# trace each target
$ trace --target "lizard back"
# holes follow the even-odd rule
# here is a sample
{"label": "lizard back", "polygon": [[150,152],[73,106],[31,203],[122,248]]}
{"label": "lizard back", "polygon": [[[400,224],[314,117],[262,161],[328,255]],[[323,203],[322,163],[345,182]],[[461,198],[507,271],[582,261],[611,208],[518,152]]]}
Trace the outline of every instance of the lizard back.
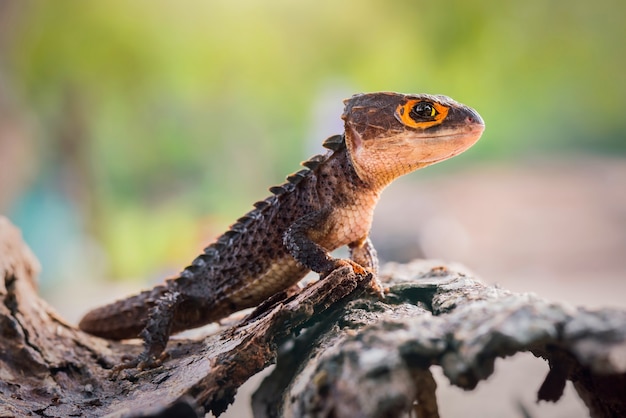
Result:
{"label": "lizard back", "polygon": [[[270,188],[271,196],[255,203],[253,209],[241,217],[199,255],[177,277],[167,280],[164,285],[92,310],[85,315],[78,326],[84,331],[106,338],[115,339],[136,338],[145,325],[148,315],[155,302],[167,292],[173,290],[182,292],[187,305],[182,314],[174,318],[171,331],[176,332],[210,323],[243,309],[255,306],[274,294],[296,283],[304,277],[309,270],[294,259],[287,251],[283,243],[284,232],[296,220],[326,205],[345,205],[355,187],[363,187],[355,172],[350,166],[343,135],[336,135],[329,138],[322,144],[331,151],[323,155],[315,155],[301,164],[306,167],[288,176],[285,183]],[[329,251],[346,243],[338,242],[330,245]]]}

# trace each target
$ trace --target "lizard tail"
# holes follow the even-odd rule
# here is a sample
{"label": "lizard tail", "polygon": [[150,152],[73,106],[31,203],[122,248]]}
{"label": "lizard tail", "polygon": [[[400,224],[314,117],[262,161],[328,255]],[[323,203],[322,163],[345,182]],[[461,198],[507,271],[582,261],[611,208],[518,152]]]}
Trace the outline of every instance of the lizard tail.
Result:
{"label": "lizard tail", "polygon": [[89,311],[81,320],[78,326],[83,331],[93,335],[109,339],[119,340],[130,338],[139,338],[139,334],[146,324],[150,310],[158,299],[167,291],[167,286],[158,286],[150,290],[144,291],[138,294]]}

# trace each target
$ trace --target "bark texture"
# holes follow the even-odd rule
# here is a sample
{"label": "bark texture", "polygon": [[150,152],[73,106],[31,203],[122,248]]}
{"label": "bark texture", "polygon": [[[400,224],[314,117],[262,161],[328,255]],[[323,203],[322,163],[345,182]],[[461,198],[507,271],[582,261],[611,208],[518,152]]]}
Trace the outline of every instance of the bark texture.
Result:
{"label": "bark texture", "polygon": [[223,412],[233,400],[238,388],[251,376],[276,361],[277,367],[263,382],[253,397],[254,415],[261,417],[297,416],[370,417],[405,416],[411,412],[418,417],[438,417],[435,382],[428,367],[438,364],[453,384],[469,390],[492,374],[495,359],[527,350],[549,362],[550,371],[538,392],[538,399],[558,401],[567,380],[571,380],[593,417],[626,417],[626,312],[612,309],[589,311],[547,302],[529,294],[517,294],[480,283],[461,268],[422,261],[385,267],[382,279],[389,292],[383,301],[366,291],[372,277],[356,275],[348,266],[298,292],[290,291],[272,298],[244,319],[200,340],[173,340],[168,347],[169,357],[162,367],[145,371],[127,370],[115,378],[109,371],[125,357],[136,355],[142,350],[138,342],[113,342],[87,335],[66,322],[37,295],[35,281],[39,264],[22,241],[19,231],[5,219],[0,217],[0,416],[200,416],[204,411]]}

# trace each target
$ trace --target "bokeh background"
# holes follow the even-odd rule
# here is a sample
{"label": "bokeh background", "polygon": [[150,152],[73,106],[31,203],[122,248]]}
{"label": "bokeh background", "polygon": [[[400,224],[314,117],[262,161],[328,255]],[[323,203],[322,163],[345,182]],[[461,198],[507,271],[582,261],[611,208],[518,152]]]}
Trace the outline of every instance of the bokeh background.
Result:
{"label": "bokeh background", "polygon": [[[375,218],[373,238],[384,261],[403,261],[423,257],[462,262],[490,283],[576,305],[626,307],[626,24],[626,4],[622,0],[509,2],[498,0],[433,2],[401,0],[295,1],[109,1],[105,2],[4,0],[0,2],[0,211],[18,225],[42,264],[41,292],[73,322],[88,308],[175,273],[226,227],[309,156],[320,151],[323,138],[341,131],[342,99],[354,93],[384,90],[446,94],[479,110],[488,127],[480,142],[462,156],[401,179],[384,194]],[[465,416],[470,407],[486,416],[520,416],[518,402],[546,416],[586,416],[585,409],[570,391],[563,404],[534,406],[533,395],[546,368],[539,360],[515,357],[527,375],[537,370],[526,391],[505,364],[499,364],[498,382],[467,396],[440,383],[446,416]]]}

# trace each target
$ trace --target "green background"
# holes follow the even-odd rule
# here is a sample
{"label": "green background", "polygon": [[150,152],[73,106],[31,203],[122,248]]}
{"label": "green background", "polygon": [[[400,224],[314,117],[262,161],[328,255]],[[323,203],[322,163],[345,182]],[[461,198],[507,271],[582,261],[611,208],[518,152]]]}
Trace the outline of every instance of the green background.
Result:
{"label": "green background", "polygon": [[480,142],[462,156],[421,173],[427,176],[493,159],[510,162],[538,155],[549,158],[572,154],[625,154],[626,52],[626,3],[620,0],[580,1],[383,1],[335,1],[237,0],[233,1],[5,1],[0,4],[0,96],[4,129],[16,125],[18,133],[4,142],[4,149],[21,149],[20,158],[4,161],[0,207],[20,228],[44,265],[43,285],[80,268],[111,278],[161,276],[176,269],[226,225],[267,195],[267,188],[298,168],[298,162],[319,151],[324,137],[340,132],[341,99],[354,93],[384,90],[446,94],[479,110],[488,127]]}

